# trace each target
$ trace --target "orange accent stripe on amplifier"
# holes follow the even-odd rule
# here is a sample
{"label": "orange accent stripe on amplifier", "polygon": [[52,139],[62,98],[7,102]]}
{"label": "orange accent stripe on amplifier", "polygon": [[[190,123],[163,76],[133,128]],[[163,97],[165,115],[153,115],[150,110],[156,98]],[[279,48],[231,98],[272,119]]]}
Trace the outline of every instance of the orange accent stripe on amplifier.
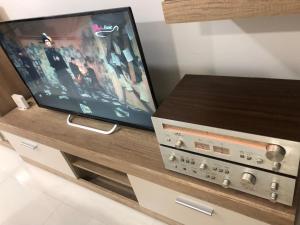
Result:
{"label": "orange accent stripe on amplifier", "polygon": [[189,128],[185,128],[172,125],[164,124],[162,124],[164,130],[170,131],[171,132],[175,132],[188,135],[205,138],[211,139],[223,142],[227,142],[233,144],[244,145],[253,148],[265,150],[268,143],[261,142],[249,140],[244,139],[240,138],[217,134],[204,131],[197,130]]}

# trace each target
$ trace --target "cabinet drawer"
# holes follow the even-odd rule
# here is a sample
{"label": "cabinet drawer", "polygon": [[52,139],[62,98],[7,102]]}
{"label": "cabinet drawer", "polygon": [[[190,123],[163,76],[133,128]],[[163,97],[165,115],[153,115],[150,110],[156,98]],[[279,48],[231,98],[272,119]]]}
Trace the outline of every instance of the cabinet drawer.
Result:
{"label": "cabinet drawer", "polygon": [[30,159],[51,168],[62,173],[72,177],[76,178],[68,163],[61,152],[58,150],[41,144],[6,132],[3,132],[5,136],[14,148],[20,155]]}
{"label": "cabinet drawer", "polygon": [[197,225],[201,224],[210,225],[225,225],[240,224],[242,220],[242,225],[268,225],[268,224],[227,209],[178,192],[139,178],[129,175],[129,179],[135,192],[137,198],[140,205],[143,207],[170,218],[186,225]]}

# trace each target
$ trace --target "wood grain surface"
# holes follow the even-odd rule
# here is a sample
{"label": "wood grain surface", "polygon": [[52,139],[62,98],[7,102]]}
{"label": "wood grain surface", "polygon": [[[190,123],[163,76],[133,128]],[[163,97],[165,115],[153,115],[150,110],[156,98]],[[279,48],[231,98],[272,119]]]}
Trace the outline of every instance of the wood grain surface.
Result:
{"label": "wood grain surface", "polygon": [[208,126],[270,137],[285,139],[300,142],[300,137],[299,133],[300,127],[300,80],[287,80],[275,79],[253,78],[210,76],[201,75],[201,76],[186,75],[181,81],[170,95],[160,106],[154,116],[163,118]]}
{"label": "wood grain surface", "polygon": [[264,16],[271,16],[287,14],[294,14],[300,12],[300,0],[228,0],[224,1],[212,0],[166,0],[162,2],[162,5],[166,23],[179,23],[188,22],[203,21],[214,20],[231,19],[247,17]]}
{"label": "wood grain surface", "polygon": [[0,46],[0,117],[2,116],[11,110],[16,107],[16,105],[11,98],[12,93],[13,94],[20,94],[27,98],[31,95],[30,94],[28,90],[23,83],[19,77],[17,73],[7,57],[6,56],[2,48]]}
{"label": "wood grain surface", "polygon": [[114,170],[86,160],[80,159],[71,164],[74,166],[98,175],[104,177],[113,181],[119,183],[123,185],[131,188],[131,185],[129,180],[127,176],[127,174]]}
{"label": "wood grain surface", "polygon": [[[127,127],[123,127],[116,133],[112,135],[103,135],[67,126],[66,122],[67,114],[62,113],[40,108],[35,105],[26,111],[13,110],[0,119],[0,129],[58,149],[67,153],[99,164],[116,170],[142,178],[178,191],[229,209],[271,224],[280,225],[292,225],[295,220],[296,207],[290,207],[279,204],[274,204],[266,200],[233,190],[228,190],[214,184],[192,178],[169,171],[164,168],[157,141],[153,132],[146,131]],[[79,122],[88,124],[95,127],[106,126],[103,122],[94,120],[80,119]]]}

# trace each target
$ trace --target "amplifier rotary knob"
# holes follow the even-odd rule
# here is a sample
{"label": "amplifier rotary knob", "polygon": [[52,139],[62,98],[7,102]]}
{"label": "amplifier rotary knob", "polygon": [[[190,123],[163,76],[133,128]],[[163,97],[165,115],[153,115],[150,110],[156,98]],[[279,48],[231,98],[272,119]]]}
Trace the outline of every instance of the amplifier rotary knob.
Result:
{"label": "amplifier rotary knob", "polygon": [[180,138],[175,144],[176,149],[177,148],[181,148],[183,145],[184,144],[182,140]]}
{"label": "amplifier rotary knob", "polygon": [[176,159],[176,158],[175,154],[171,154],[169,157],[169,161],[175,161]]}
{"label": "amplifier rotary knob", "polygon": [[280,162],[284,159],[286,152],[286,151],[282,146],[274,144],[268,144],[266,148],[266,154],[265,154],[268,159],[274,162]]}
{"label": "amplifier rotary knob", "polygon": [[245,186],[250,187],[254,185],[255,185],[256,181],[256,177],[252,174],[247,172],[244,172],[242,175],[241,180],[241,184]]}
{"label": "amplifier rotary knob", "polygon": [[199,167],[200,170],[205,170],[207,168],[207,164],[205,163],[201,163]]}
{"label": "amplifier rotary knob", "polygon": [[230,184],[230,180],[228,179],[224,179],[222,183],[222,185],[224,188],[228,188]]}

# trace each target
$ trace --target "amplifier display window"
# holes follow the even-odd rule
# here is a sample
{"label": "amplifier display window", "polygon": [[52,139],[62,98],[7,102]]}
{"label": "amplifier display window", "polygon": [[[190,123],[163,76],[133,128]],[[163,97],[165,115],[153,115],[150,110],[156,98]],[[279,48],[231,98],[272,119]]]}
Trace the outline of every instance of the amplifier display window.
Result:
{"label": "amplifier display window", "polygon": [[217,153],[224,154],[228,155],[230,152],[231,151],[227,148],[222,147],[218,146],[213,146],[213,151]]}
{"label": "amplifier display window", "polygon": [[210,150],[210,145],[204,143],[196,142],[195,143],[195,148],[199,150],[203,150],[208,151]]}

